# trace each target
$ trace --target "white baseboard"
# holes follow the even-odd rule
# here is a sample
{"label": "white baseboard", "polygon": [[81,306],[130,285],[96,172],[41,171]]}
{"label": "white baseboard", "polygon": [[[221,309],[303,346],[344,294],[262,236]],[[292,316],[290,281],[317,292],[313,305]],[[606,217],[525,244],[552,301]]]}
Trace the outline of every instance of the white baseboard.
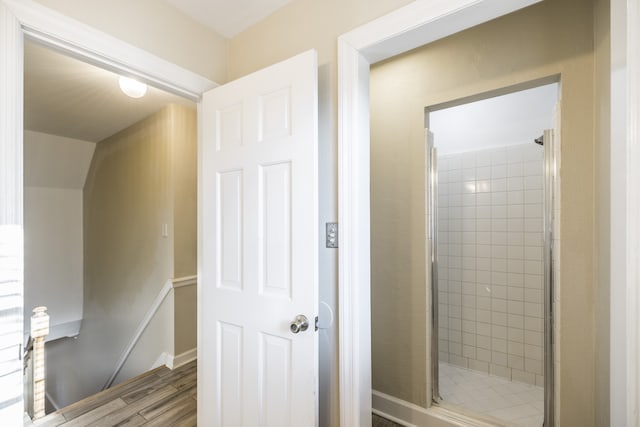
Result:
{"label": "white baseboard", "polygon": [[162,352],[155,361],[150,368],[150,370],[152,370],[161,366],[169,366],[169,362],[173,360],[173,356],[168,353],[164,352]]}
{"label": "white baseboard", "polygon": [[159,355],[155,362],[152,365],[150,369],[154,369],[161,366],[166,366],[171,370],[175,369],[192,361],[197,359],[197,348],[192,349],[175,356],[165,352]]}
{"label": "white baseboard", "polygon": [[178,355],[174,356],[169,355],[169,357],[167,361],[166,366],[173,370],[192,361],[197,359],[197,348],[192,348],[194,349],[189,350]]}
{"label": "white baseboard", "polygon": [[489,427],[494,425],[439,407],[435,406],[424,408],[414,404],[378,391],[372,390],[372,412],[380,416],[407,427],[418,427],[422,426],[437,427]]}

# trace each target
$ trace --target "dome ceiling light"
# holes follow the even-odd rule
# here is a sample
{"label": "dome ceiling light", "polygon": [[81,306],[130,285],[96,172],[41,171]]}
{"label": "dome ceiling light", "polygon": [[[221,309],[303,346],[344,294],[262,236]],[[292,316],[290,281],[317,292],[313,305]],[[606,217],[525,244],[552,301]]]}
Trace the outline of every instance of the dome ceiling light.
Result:
{"label": "dome ceiling light", "polygon": [[147,90],[147,85],[136,80],[128,77],[120,76],[119,81],[119,86],[123,93],[132,98],[141,98],[146,94]]}

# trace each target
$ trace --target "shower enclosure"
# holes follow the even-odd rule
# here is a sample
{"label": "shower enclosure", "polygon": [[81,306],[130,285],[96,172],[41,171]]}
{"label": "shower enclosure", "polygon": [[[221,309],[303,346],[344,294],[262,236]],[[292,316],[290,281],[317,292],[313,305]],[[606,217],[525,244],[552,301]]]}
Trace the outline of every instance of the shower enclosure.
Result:
{"label": "shower enclosure", "polygon": [[431,392],[434,403],[476,418],[523,426],[553,426],[554,406],[553,312],[554,264],[554,190],[556,186],[556,150],[553,131],[547,130],[543,137],[518,143],[497,142],[491,147],[439,154],[432,134],[426,130],[427,227],[429,272],[431,287]]}

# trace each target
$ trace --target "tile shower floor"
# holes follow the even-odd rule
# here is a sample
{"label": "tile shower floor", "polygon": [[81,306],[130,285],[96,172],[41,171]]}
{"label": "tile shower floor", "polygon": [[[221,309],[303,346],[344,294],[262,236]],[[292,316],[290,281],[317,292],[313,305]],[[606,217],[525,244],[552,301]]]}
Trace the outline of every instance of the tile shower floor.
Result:
{"label": "tile shower floor", "polygon": [[440,362],[439,366],[440,394],[443,399],[442,405],[446,407],[454,407],[462,412],[466,412],[470,415],[474,414],[499,420],[505,426],[541,427],[543,423],[544,409],[543,399],[544,395],[542,387],[512,381],[499,377]]}

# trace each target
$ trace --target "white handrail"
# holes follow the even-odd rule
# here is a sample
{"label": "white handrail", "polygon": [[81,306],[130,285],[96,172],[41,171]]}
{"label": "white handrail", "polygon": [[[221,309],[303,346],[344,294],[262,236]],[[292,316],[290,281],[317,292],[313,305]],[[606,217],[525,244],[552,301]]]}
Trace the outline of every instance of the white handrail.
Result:
{"label": "white handrail", "polygon": [[193,284],[197,281],[197,276],[191,276],[187,277],[174,279],[169,279],[164,285],[141,321],[132,338],[118,360],[115,369],[105,384],[102,389],[104,390],[110,387],[126,362],[138,341],[160,307],[162,303],[171,290],[178,287],[187,286]]}

